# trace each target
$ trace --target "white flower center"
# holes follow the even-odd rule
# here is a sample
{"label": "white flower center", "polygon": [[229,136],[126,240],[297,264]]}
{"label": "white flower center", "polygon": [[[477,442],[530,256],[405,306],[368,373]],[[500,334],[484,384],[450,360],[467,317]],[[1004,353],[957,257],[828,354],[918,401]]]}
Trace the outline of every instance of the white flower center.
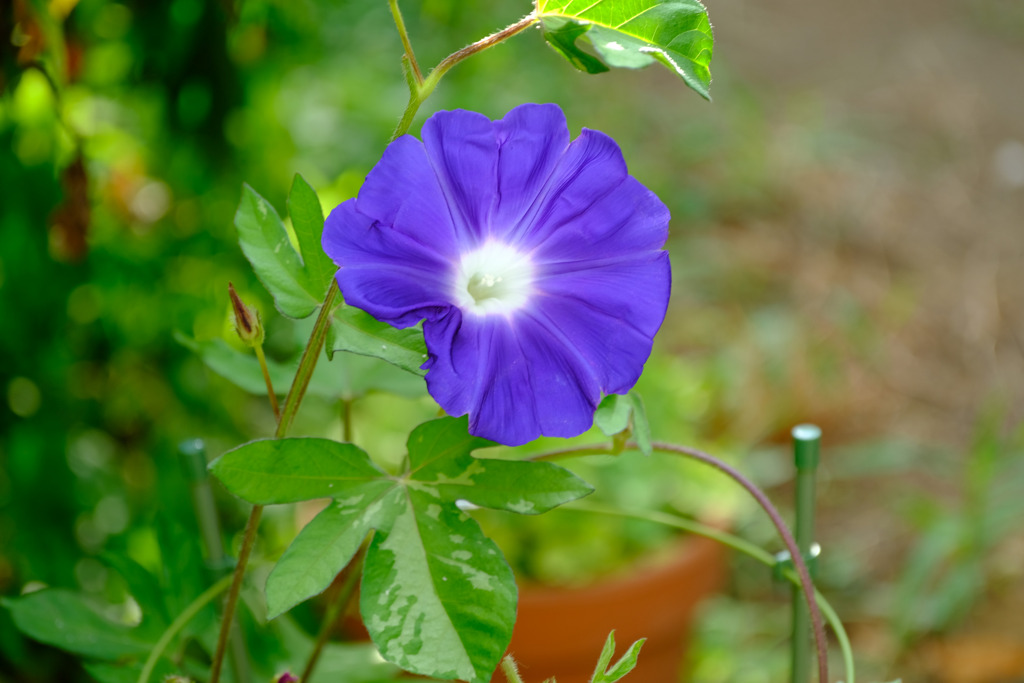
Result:
{"label": "white flower center", "polygon": [[525,304],[531,295],[534,269],[529,257],[500,242],[491,241],[472,251],[463,254],[455,274],[454,285],[455,302],[464,311],[482,315],[511,313]]}

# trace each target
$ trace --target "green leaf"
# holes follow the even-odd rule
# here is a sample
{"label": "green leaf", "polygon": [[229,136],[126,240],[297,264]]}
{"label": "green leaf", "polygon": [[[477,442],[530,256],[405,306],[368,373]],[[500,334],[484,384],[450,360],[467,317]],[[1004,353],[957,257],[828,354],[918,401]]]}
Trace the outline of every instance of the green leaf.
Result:
{"label": "green leaf", "polygon": [[300,175],[296,173],[288,199],[288,209],[302,258],[309,275],[310,282],[315,291],[326,292],[338,268],[323,249],[321,241],[324,225],[324,218],[320,202],[312,186]]}
{"label": "green leaf", "polygon": [[516,596],[514,577],[499,550],[455,504],[460,498],[491,507],[535,514],[590,493],[590,487],[570,473],[552,464],[473,458],[471,451],[493,444],[469,434],[467,417],[432,420],[415,428],[407,441],[407,470],[398,477],[383,473],[356,447],[320,439],[289,439],[253,442],[227,453],[210,466],[230,491],[251,502],[266,504],[329,496],[336,500],[298,535],[268,579],[267,596],[271,615],[280,613],[323,589],[350,560],[369,531],[376,530],[365,560],[361,594],[364,623],[387,660],[421,675],[487,682],[511,638]]}
{"label": "green leaf", "polygon": [[407,487],[404,508],[387,532],[375,535],[367,553],[361,589],[361,609],[366,627],[384,658],[412,672],[479,683],[487,682],[509,643],[516,610],[516,585],[511,571],[496,545],[484,536],[478,525],[453,505],[441,505],[435,492]]}
{"label": "green leaf", "polygon": [[261,439],[244,444],[223,454],[209,465],[209,469],[231,493],[251,503],[263,505],[289,503],[326,497],[346,498],[364,495],[367,485],[387,486],[388,475],[371,462],[365,452],[353,445],[320,438]]}
{"label": "green leaf", "polygon": [[305,318],[314,312],[322,303],[327,287],[320,287],[311,270],[305,267],[302,257],[292,244],[285,225],[272,205],[249,186],[244,184],[241,200],[235,218],[241,248],[260,280],[274,298],[276,306],[281,313],[291,318]]}
{"label": "green leaf", "polygon": [[632,410],[632,403],[624,396],[616,394],[611,394],[604,397],[595,412],[594,423],[607,436],[613,436],[622,432],[629,427],[629,421]]}
{"label": "green leaf", "polygon": [[[376,648],[372,643],[367,641],[347,643],[327,643],[323,648],[313,675],[307,683],[379,683],[395,679],[400,672],[395,666],[382,660]],[[282,654],[274,670],[278,672],[287,669],[300,672],[307,662],[314,648],[314,639],[289,617],[277,618],[267,626],[267,630]]]}
{"label": "green leaf", "polygon": [[[411,398],[422,396],[427,390],[421,377],[412,375],[376,358],[342,353],[329,362],[318,363],[307,390],[309,394],[331,399],[355,399],[373,391],[383,391]],[[179,332],[174,332],[175,339],[198,355],[208,368],[253,395],[266,395],[267,389],[258,360],[252,353],[234,349],[221,339],[199,342]],[[298,364],[298,358],[288,363],[279,363],[267,358],[268,372],[276,392],[283,395],[290,385]]]}
{"label": "green leaf", "polygon": [[143,617],[143,622],[140,628],[148,626],[159,628],[167,625],[170,620],[159,579],[137,562],[125,555],[113,553],[104,553],[100,559],[118,573],[125,581],[132,596],[140,607]]}
{"label": "green leaf", "polygon": [[579,49],[576,44],[577,39],[584,35],[590,28],[589,24],[578,22],[567,18],[551,17],[542,22],[543,32],[544,37],[553,48],[569,61],[576,69],[592,74],[606,72],[610,70],[601,60]]}
{"label": "green leaf", "polygon": [[138,657],[146,655],[152,646],[151,642],[141,638],[132,628],[109,621],[94,611],[80,594],[63,589],[51,588],[16,598],[3,600],[19,630],[30,637],[44,643],[75,654],[106,660],[115,660],[125,657]]}
{"label": "green leaf", "polygon": [[653,448],[651,431],[642,397],[637,393],[632,391],[627,395],[632,405],[632,432],[639,449],[644,455],[650,456],[653,452]]}
{"label": "green leaf", "polygon": [[305,526],[280,559],[267,579],[266,590],[268,618],[274,618],[310,597],[324,591],[338,574],[350,561],[369,532],[374,528],[389,527],[396,513],[398,490],[388,482],[374,481],[352,489],[345,497],[334,500]]}
{"label": "green leaf", "polygon": [[[641,68],[657,60],[676,73],[696,92],[709,100],[710,72],[709,67],[713,50],[713,37],[706,10],[698,0],[536,0],[537,13],[545,39],[577,68],[592,73],[604,70],[599,66]],[[600,60],[580,49],[578,38],[587,40],[599,55]]]}
{"label": "green leaf", "polygon": [[445,500],[465,499],[479,506],[525,514],[540,514],[560,505],[593,493],[593,488],[569,471],[552,463],[473,458],[468,454],[473,449],[494,445],[489,441],[468,435],[465,418],[431,421],[417,427],[410,436],[409,447],[411,466],[415,480],[434,487]]}
{"label": "green leaf", "polygon": [[591,679],[591,683],[614,683],[624,677],[635,668],[640,650],[646,639],[641,639],[633,643],[619,660],[609,668],[609,664],[614,653],[615,647],[614,631],[611,631],[607,638],[594,673]]}
{"label": "green leaf", "polygon": [[360,309],[343,304],[335,311],[331,326],[328,332],[327,347],[332,358],[335,351],[345,351],[381,359],[411,373],[422,376],[426,373],[420,367],[429,357],[420,327],[398,329],[379,321]]}
{"label": "green leaf", "polygon": [[[143,667],[143,663],[135,663],[128,665],[117,665],[100,662],[88,662],[82,664],[87,674],[99,683],[137,683]],[[150,676],[150,681],[164,681],[166,677],[179,673],[178,669],[166,658],[161,657],[157,662]]]}

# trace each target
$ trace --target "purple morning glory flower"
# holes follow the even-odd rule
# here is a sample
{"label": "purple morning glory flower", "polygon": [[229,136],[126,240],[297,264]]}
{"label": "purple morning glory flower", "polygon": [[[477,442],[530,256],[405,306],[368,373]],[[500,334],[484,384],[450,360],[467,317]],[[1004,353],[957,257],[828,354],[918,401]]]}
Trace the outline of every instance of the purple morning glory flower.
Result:
{"label": "purple morning glory flower", "polygon": [[523,444],[541,435],[571,437],[589,429],[602,394],[626,393],[639,378],[667,309],[671,275],[665,244],[669,214],[662,202],[629,174],[616,142],[602,133],[586,129],[571,143],[564,115],[558,106],[527,104],[514,108],[499,122],[470,111],[438,112],[423,125],[422,142],[408,135],[393,141],[367,178],[358,195],[338,206],[326,220],[322,247],[340,267],[336,278],[347,302],[396,327],[408,327],[422,320],[429,357],[424,364],[429,392],[445,411],[455,416],[469,414],[470,433],[508,445]]}

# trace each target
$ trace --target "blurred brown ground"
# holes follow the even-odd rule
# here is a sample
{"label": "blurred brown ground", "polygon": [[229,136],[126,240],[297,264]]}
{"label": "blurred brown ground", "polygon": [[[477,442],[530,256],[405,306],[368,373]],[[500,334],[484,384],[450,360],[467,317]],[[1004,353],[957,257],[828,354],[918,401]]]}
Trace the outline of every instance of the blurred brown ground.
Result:
{"label": "blurred brown ground", "polygon": [[[728,71],[723,80],[751,89],[767,128],[758,141],[779,208],[776,212],[745,211],[716,229],[709,252],[729,260],[766,288],[778,288],[797,310],[809,355],[820,345],[840,347],[839,381],[823,381],[794,357],[788,375],[794,418],[810,409],[832,443],[880,436],[901,437],[968,455],[980,419],[996,406],[1004,429],[1018,428],[1024,418],[1024,3],[1019,0],[901,0],[897,1],[711,0],[707,4],[716,29],[716,51]],[[1005,572],[965,620],[950,632],[918,643],[896,666],[905,681],[979,682],[1024,681],[1024,530],[999,545]],[[934,486],[937,497],[958,495],[921,468],[891,480],[845,490],[841,484],[826,485],[822,505],[821,537],[842,536],[873,556],[867,563],[878,579],[893,575],[913,537],[893,512],[902,493]],[[850,298],[876,336],[867,353],[852,347],[830,320],[839,291]],[[882,625],[867,619],[851,628],[860,655],[885,659],[894,649]],[[745,418],[754,432],[772,421],[764,415],[750,417]],[[762,385],[766,405],[774,403],[769,384]]]}

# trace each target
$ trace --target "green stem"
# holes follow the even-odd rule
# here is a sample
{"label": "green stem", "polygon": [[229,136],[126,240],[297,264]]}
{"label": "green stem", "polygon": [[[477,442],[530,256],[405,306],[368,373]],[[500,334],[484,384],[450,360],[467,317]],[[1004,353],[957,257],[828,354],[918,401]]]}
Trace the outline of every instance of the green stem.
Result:
{"label": "green stem", "polygon": [[237,563],[234,571],[231,575],[231,584],[224,610],[214,657],[212,662],[210,683],[218,683],[223,662],[226,647],[233,624],[233,620],[247,563],[253,547],[263,509],[263,505],[254,505],[247,522]]}
{"label": "green stem", "polygon": [[[444,75],[454,66],[465,59],[481,51],[489,48],[527,29],[539,20],[531,13],[509,26],[453,53],[440,62],[425,79],[417,83],[417,87],[410,89],[410,98],[406,109],[398,125],[391,138],[392,141],[408,132],[419,108],[434,90]],[[411,54],[411,48],[406,54]],[[403,38],[403,42],[408,38]]]}
{"label": "green stem", "polygon": [[[739,471],[717,458],[697,449],[659,442],[651,444],[654,451],[695,459],[711,466],[726,474],[743,487],[758,503],[771,519],[790,554],[800,580],[800,586],[810,613],[817,653],[819,678],[820,683],[827,683],[828,677],[827,643],[821,614],[818,610],[814,597],[815,589],[811,580],[807,567],[792,535],[778,511],[765,494]],[[545,460],[557,457],[619,453],[610,447],[589,446],[542,454],[534,457],[534,461]],[[636,442],[631,441],[624,445],[628,449],[638,449]]]}
{"label": "green stem", "polygon": [[[331,319],[335,300],[339,292],[336,281],[332,281],[301,359],[281,413],[274,438],[283,438],[287,433],[304,396],[321,351]],[[248,520],[223,615],[217,644],[212,663],[210,683],[218,683],[223,662],[224,654],[246,568],[255,540],[263,506],[254,504]]]}
{"label": "green stem", "polygon": [[304,350],[295,376],[281,412],[281,415],[274,438],[283,438],[289,430],[307,389],[321,352],[335,307],[335,301],[339,292],[336,280],[332,279],[309,340]]}
{"label": "green stem", "polygon": [[280,409],[277,397],[270,376],[264,352],[261,344],[256,344],[253,348],[260,364],[267,389],[270,403],[276,420],[280,421]]}
{"label": "green stem", "polygon": [[209,588],[184,609],[166,629],[150,652],[137,681],[141,683],[147,683],[158,660],[174,637],[179,633],[198,612],[228,587],[231,580],[231,576],[225,576]]}
{"label": "green stem", "polygon": [[[796,470],[796,500],[794,533],[796,542],[802,557],[809,558],[814,536],[815,494],[815,479],[821,430],[814,425],[799,425],[792,430],[794,445],[794,459]],[[794,590],[792,600],[791,683],[806,683],[810,680],[811,664],[809,615],[800,603],[800,595]]]}
{"label": "green stem", "polygon": [[[724,531],[678,515],[651,511],[627,511],[619,508],[582,501],[575,501],[564,506],[563,510],[595,513],[644,520],[662,524],[711,539],[748,556],[771,568],[777,566],[777,559],[771,554],[750,542]],[[838,615],[823,595],[815,589],[815,600],[825,619],[834,633],[842,653],[846,678],[844,683],[855,683],[855,673],[853,651],[849,638]],[[788,568],[783,571],[783,576],[795,586],[799,586],[800,580],[795,571]]]}
{"label": "green stem", "polygon": [[415,58],[407,30],[405,26],[404,21],[396,0],[388,0],[389,6],[404,49],[405,54],[417,85],[421,85],[424,80],[418,64]]}
{"label": "green stem", "polygon": [[329,604],[313,650],[299,681],[310,681],[321,653],[330,635],[331,629],[351,600],[361,575],[366,545],[360,548],[355,558],[348,564],[348,573],[343,584]]}
{"label": "green stem", "polygon": [[518,670],[518,666],[511,654],[507,654],[501,661],[501,668],[505,676],[508,683],[523,683],[523,681]]}
{"label": "green stem", "polygon": [[342,441],[351,443],[353,435],[352,430],[352,411],[353,399],[347,398],[342,400]]}

